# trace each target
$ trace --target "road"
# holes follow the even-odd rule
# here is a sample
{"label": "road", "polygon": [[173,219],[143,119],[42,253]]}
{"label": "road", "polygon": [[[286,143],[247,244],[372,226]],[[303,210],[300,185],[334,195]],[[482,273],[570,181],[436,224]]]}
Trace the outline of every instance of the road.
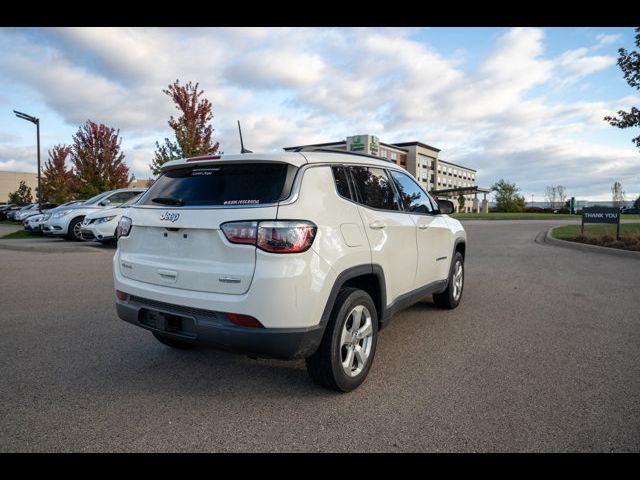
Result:
{"label": "road", "polygon": [[252,360],[243,356],[209,350],[175,351],[158,343],[149,333],[119,320],[115,314],[110,262],[113,251],[55,254],[0,250],[0,365],[0,451],[622,451],[640,451],[640,261],[535,243],[536,234],[557,223],[542,221],[466,221],[469,240],[466,283],[461,306],[453,311],[437,310],[429,299],[397,315],[391,325],[381,333],[375,363],[365,384],[351,394],[339,394],[320,389],[308,379],[303,361]]}

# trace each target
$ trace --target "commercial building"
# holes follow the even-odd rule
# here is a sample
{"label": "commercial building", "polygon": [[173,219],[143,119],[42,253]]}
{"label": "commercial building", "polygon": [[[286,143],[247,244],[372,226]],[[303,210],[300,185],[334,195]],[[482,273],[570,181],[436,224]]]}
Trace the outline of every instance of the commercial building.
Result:
{"label": "commercial building", "polygon": [[[386,143],[380,142],[377,136],[366,134],[347,137],[344,141],[305,145],[284,148],[285,152],[316,148],[324,148],[336,150],[342,150],[376,156],[401,166],[411,173],[425,189],[437,197],[452,199],[457,211],[471,212],[479,210],[479,203],[477,197],[477,192],[485,193],[485,198],[482,203],[482,209],[486,211],[488,206],[486,195],[490,190],[477,187],[476,179],[477,170],[439,159],[439,149],[418,141],[399,143]],[[457,199],[462,194],[465,198],[464,208],[460,209]]]}
{"label": "commercial building", "polygon": [[37,194],[37,173],[8,171],[0,171],[0,204],[8,201],[9,194],[18,190],[21,181],[24,180],[27,186],[31,188],[32,196],[35,202]]}

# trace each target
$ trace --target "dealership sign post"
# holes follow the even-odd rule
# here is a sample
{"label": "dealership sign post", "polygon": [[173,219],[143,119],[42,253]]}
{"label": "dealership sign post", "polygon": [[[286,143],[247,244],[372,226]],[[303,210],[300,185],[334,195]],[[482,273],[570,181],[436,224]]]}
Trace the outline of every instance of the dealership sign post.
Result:
{"label": "dealership sign post", "polygon": [[619,240],[620,236],[620,211],[618,208],[596,207],[589,207],[587,208],[583,208],[582,213],[582,218],[581,231],[584,235],[584,224],[587,223],[613,224],[617,224],[616,239]]}

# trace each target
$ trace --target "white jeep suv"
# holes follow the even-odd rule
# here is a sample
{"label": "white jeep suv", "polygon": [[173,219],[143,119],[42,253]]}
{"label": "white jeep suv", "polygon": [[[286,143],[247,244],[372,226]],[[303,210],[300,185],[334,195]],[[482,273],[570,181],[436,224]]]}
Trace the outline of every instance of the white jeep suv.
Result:
{"label": "white jeep suv", "polygon": [[159,341],[176,349],[204,345],[244,353],[252,357],[305,358],[309,374],[318,384],[341,391],[351,391],[363,382],[372,365],[379,331],[389,323],[393,314],[431,294],[438,307],[455,308],[460,302],[463,288],[466,233],[459,222],[445,215],[454,209],[450,201],[435,202],[402,167],[375,157],[332,151],[305,151],[284,153],[207,156],[166,162],[161,175],[135,205],[126,210],[118,226],[118,248],[113,259],[117,312],[121,319],[151,331]]}

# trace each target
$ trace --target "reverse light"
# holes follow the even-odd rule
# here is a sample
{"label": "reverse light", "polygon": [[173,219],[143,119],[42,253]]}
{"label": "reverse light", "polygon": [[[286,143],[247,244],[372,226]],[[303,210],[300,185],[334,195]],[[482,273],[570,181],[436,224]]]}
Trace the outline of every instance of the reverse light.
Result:
{"label": "reverse light", "polygon": [[129,217],[123,216],[118,223],[116,234],[117,240],[121,237],[129,235],[132,225],[132,221]]}
{"label": "reverse light", "polygon": [[313,242],[317,229],[316,225],[310,222],[304,221],[246,221],[244,222],[229,222],[221,225],[222,230],[226,237],[231,243],[248,244],[254,245],[264,251],[275,253],[300,253],[309,249]]}
{"label": "reverse light", "polygon": [[247,327],[264,328],[264,327],[258,320],[253,317],[246,315],[231,313],[226,313],[227,316],[232,323],[239,326]]}

